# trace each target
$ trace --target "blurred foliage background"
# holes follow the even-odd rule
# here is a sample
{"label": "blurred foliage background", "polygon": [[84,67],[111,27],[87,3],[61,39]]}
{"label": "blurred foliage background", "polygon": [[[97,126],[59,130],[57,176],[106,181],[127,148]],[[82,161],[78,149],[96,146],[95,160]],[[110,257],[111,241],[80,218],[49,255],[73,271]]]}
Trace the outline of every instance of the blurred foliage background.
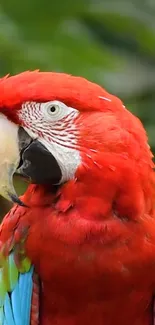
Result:
{"label": "blurred foliage background", "polygon": [[[140,117],[146,128],[149,136],[149,142],[155,152],[155,66],[155,0],[80,0],[76,1],[70,0],[43,0],[29,0],[21,2],[20,0],[1,0],[0,5],[0,75],[2,76],[8,73],[15,74],[25,70],[29,70],[38,68],[45,71],[51,70],[83,76],[104,86],[108,91],[113,93],[120,97],[128,108]],[[2,216],[9,209],[10,205],[1,199],[0,204],[0,215]],[[17,179],[15,179],[16,188],[18,193],[24,192],[25,184]]]}

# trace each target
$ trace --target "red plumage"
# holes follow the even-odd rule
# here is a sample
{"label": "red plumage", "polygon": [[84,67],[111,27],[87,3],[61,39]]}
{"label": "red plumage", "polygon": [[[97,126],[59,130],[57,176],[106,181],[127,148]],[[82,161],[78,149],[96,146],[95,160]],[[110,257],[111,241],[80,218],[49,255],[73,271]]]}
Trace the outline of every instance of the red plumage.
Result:
{"label": "red plumage", "polygon": [[[103,110],[103,105],[102,100],[100,100],[99,96],[106,96],[107,92],[100,86],[85,79],[80,77],[74,77],[67,74],[47,72],[41,72],[35,71],[33,72],[25,72],[18,75],[12,76],[8,78],[8,76],[1,79],[0,84],[0,106],[3,112],[7,113],[14,121],[17,117],[15,113],[16,109],[20,109],[22,103],[26,101],[36,101],[41,102],[53,100],[57,99],[71,106],[76,104],[76,108],[84,111],[89,110]],[[121,101],[116,97],[108,93],[108,97],[113,99],[115,103],[115,108],[120,109],[120,105]],[[109,103],[104,102],[104,108],[109,110]]]}
{"label": "red plumage", "polygon": [[[26,251],[42,281],[41,306],[41,325],[104,325],[152,325],[152,304],[155,287],[155,241],[154,194],[154,167],[150,150],[147,144],[147,138],[140,121],[124,108],[121,101],[108,93],[99,86],[89,82],[84,79],[63,74],[31,72],[27,72],[20,75],[0,80],[0,110],[17,123],[24,124],[18,118],[16,112],[21,108],[21,104],[26,101],[36,101],[43,102],[57,99],[80,111],[80,116],[75,122],[79,132],[77,146],[80,152],[82,162],[76,172],[75,179],[69,181],[60,187],[59,191],[55,193],[51,186],[30,185],[22,199],[30,208],[14,207],[4,220],[0,232],[0,239],[3,243],[10,239],[10,234],[14,235],[14,241],[19,241],[23,234],[22,230],[27,228]],[[87,154],[91,148],[91,157]],[[106,97],[108,100],[99,97]]]}

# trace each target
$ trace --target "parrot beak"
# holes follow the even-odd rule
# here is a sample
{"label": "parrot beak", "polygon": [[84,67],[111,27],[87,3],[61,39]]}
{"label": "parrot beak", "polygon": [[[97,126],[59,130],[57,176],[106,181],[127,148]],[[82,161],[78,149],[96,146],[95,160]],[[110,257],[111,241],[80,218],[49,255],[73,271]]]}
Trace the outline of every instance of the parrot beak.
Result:
{"label": "parrot beak", "polygon": [[25,178],[28,178],[32,183],[37,184],[58,184],[61,179],[62,175],[61,170],[58,163],[52,154],[48,150],[45,146],[40,143],[37,139],[33,139],[24,129],[13,123],[9,120],[2,114],[0,114],[0,137],[1,141],[0,150],[0,195],[1,195],[8,200],[18,204],[18,205],[25,206],[25,205],[18,197],[14,188],[13,183],[13,175],[16,173],[20,175]]}
{"label": "parrot beak", "polygon": [[18,166],[20,159],[19,149],[18,142],[18,126],[17,126],[6,118],[4,115],[0,114],[0,137],[1,141],[0,150],[0,195],[9,200],[17,203],[20,205],[24,205],[20,200],[17,195],[13,185],[13,176]]}

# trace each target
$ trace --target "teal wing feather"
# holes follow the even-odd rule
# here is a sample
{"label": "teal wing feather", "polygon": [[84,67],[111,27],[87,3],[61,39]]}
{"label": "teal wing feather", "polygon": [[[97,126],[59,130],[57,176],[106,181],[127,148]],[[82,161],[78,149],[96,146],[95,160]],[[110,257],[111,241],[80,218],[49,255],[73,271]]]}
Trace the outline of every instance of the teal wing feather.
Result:
{"label": "teal wing feather", "polygon": [[4,257],[1,252],[0,259],[0,325],[29,325],[30,323],[31,304],[33,289],[33,267],[28,259],[24,257],[23,264],[22,261],[20,267],[16,264],[13,251],[9,255]]}

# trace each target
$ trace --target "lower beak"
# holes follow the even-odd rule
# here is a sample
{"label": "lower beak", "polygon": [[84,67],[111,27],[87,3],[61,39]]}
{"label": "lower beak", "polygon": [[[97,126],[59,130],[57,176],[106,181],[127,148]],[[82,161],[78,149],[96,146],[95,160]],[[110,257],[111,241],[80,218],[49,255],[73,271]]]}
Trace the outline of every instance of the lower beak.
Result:
{"label": "lower beak", "polygon": [[[30,179],[31,183],[43,185],[44,184],[50,184],[52,185],[57,184],[61,181],[62,175],[61,170],[56,160],[49,150],[37,140],[33,140],[24,150],[22,148],[21,155],[21,161],[18,169],[18,173],[25,177]],[[22,131],[26,134],[24,130]],[[19,142],[20,144],[20,140],[19,138]]]}

